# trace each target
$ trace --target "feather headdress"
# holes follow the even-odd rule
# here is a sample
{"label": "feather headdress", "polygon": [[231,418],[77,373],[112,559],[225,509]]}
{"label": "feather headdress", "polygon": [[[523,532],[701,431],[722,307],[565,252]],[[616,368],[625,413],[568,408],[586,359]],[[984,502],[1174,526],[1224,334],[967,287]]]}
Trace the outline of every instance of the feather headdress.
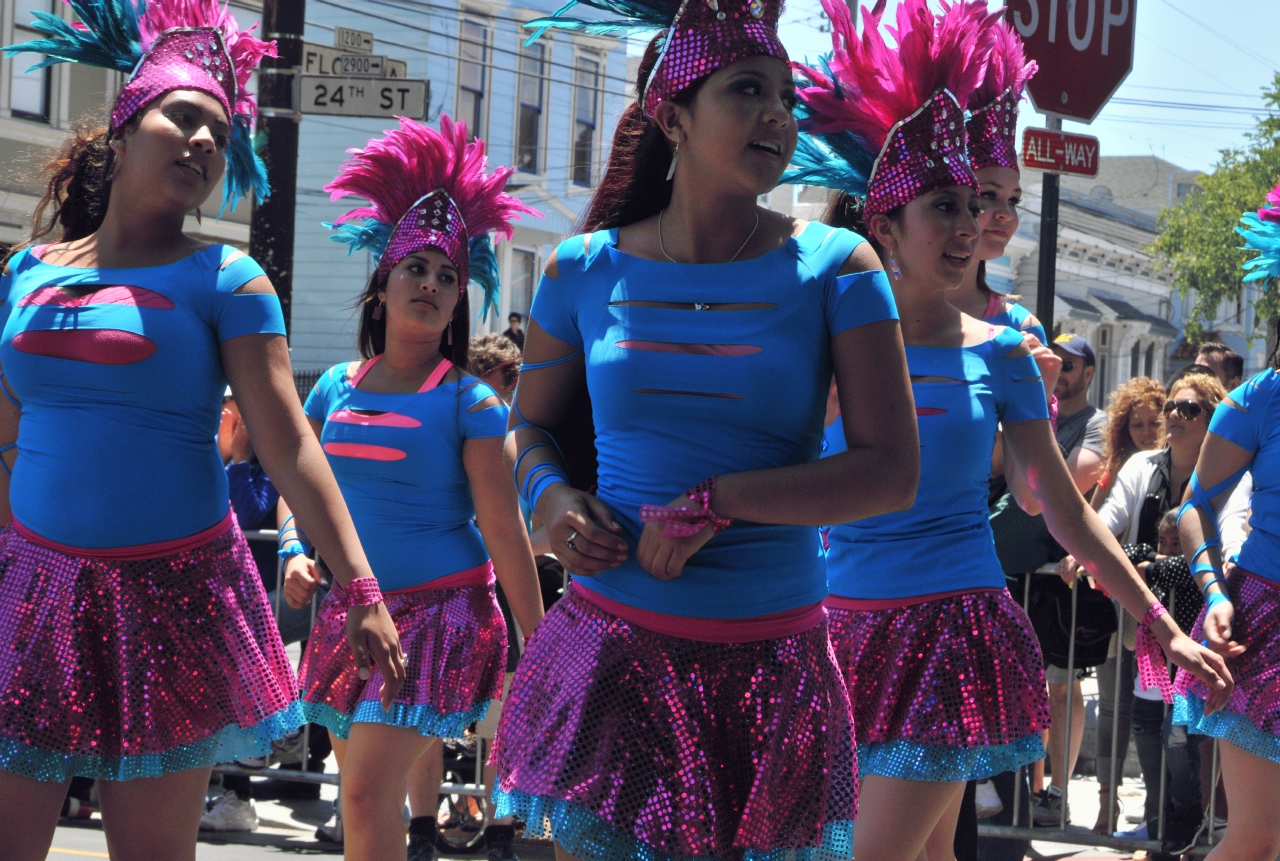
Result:
{"label": "feather headdress", "polygon": [[[866,212],[887,212],[934,188],[956,185],[978,187],[966,158],[963,104],[981,81],[990,47],[985,34],[1000,13],[988,13],[983,2],[956,3],[938,17],[928,8],[927,0],[904,0],[897,8],[896,27],[885,27],[897,44],[891,49],[880,32],[885,0],[880,0],[872,10],[864,10],[863,36],[858,35],[847,7],[838,0],[821,0],[833,26],[833,51],[818,68],[794,64],[794,68],[809,83],[798,91],[805,108],[801,126],[806,135],[817,136],[830,152],[863,150],[851,165],[859,174],[869,159]],[[810,173],[818,181],[822,173]]]}
{"label": "feather headdress", "polygon": [[991,50],[984,77],[967,100],[971,115],[966,124],[970,162],[974,170],[995,166],[1019,169],[1016,139],[1018,107],[1027,83],[1037,70],[1037,63],[1026,59],[1022,39],[1009,23],[999,20],[989,28]]}
{"label": "feather headdress", "polygon": [[428,248],[438,249],[456,266],[463,289],[473,277],[485,291],[482,316],[496,303],[498,291],[497,268],[489,235],[494,232],[510,240],[514,230],[510,221],[524,213],[542,217],[540,213],[502,190],[514,168],[501,167],[486,175],[487,159],[483,140],[467,143],[466,125],[441,114],[439,131],[406,118],[400,118],[400,127],[370,141],[364,148],[351,149],[337,177],[325,187],[334,201],[351,194],[366,198],[370,204],[351,210],[327,226],[335,231],[330,239],[348,244],[351,251],[369,249],[378,261],[378,271],[385,274],[410,253]]}
{"label": "feather headdress", "polygon": [[[765,55],[789,62],[788,56],[776,32],[783,5],[782,0],[571,0],[551,16],[533,20],[523,25],[534,30],[529,43],[553,27],[597,35],[627,35],[641,31],[657,29],[664,30],[659,56],[640,99],[644,114],[652,119],[658,104],[675,96],[699,79],[742,58]],[[578,2],[620,17],[597,20],[567,17],[568,13]]]}
{"label": "feather headdress", "polygon": [[1258,256],[1244,263],[1245,274],[1243,279],[1245,283],[1260,281],[1264,290],[1273,279],[1280,278],[1280,184],[1266,195],[1266,205],[1258,210],[1244,213],[1236,230],[1244,239],[1245,243],[1242,249],[1260,252]]}
{"label": "feather headdress", "polygon": [[260,41],[241,29],[227,7],[212,0],[66,0],[82,23],[70,23],[50,13],[36,11],[31,26],[45,37],[4,48],[8,56],[29,52],[47,55],[34,69],[68,61],[111,69],[129,76],[115,102],[111,116],[111,131],[119,131],[144,107],[162,94],[177,89],[194,89],[211,95],[224,106],[231,126],[223,210],[251,190],[261,199],[269,194],[265,167],[252,149],[250,122],[256,111],[256,102],[245,86],[263,57],[276,55],[275,43]]}

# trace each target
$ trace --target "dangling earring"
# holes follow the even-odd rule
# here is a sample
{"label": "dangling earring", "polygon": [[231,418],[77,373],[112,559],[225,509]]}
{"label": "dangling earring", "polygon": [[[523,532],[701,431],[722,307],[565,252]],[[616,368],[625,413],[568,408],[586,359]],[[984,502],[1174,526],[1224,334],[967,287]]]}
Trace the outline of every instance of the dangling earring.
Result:
{"label": "dangling earring", "polygon": [[673,178],[678,158],[679,148],[679,144],[677,143],[674,153],[673,153],[668,172],[666,176],[666,181],[671,181]]}
{"label": "dangling earring", "polygon": [[452,328],[453,324],[452,320],[446,329],[445,340],[446,345],[452,345]]}
{"label": "dangling earring", "polygon": [[372,320],[377,321],[382,319],[384,305],[382,300],[379,300],[378,303],[373,311],[371,316]]}
{"label": "dangling earring", "polygon": [[902,272],[895,257],[891,255],[889,260],[891,272],[896,279],[902,279]]}

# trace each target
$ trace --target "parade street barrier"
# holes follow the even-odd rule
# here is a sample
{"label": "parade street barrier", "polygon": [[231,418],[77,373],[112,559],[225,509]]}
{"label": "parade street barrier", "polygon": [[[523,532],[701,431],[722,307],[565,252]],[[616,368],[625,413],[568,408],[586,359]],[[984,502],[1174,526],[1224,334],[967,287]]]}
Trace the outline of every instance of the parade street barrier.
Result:
{"label": "parade street barrier", "polygon": [[[1213,828],[1219,771],[1218,745],[1215,739],[1212,750],[1212,778],[1207,810],[1200,827],[1187,846],[1162,849],[1166,831],[1166,805],[1168,790],[1167,745],[1162,731],[1159,795],[1159,815],[1156,834],[1145,840],[1110,836],[1118,830],[1115,799],[1118,795],[1118,780],[1122,775],[1123,763],[1119,761],[1121,697],[1133,694],[1121,688],[1124,673],[1117,670],[1114,693],[1116,705],[1112,715],[1110,766],[1107,785],[1112,788],[1112,802],[1107,814],[1107,835],[1098,835],[1084,828],[1067,830],[1068,805],[1064,802],[1060,820],[1055,827],[1034,826],[1031,805],[1024,807],[1025,767],[1017,771],[1013,791],[1013,825],[978,824],[979,837],[1026,841],[1033,840],[1154,853],[1201,855],[1208,852],[1214,844],[1215,837]],[[1068,762],[1072,719],[1071,697],[1075,673],[1075,639],[1073,635],[1068,648],[1066,673],[1068,688],[1062,751],[1049,751],[1055,773]],[[1023,578],[1023,608],[1030,613],[1032,577],[1058,577],[1056,566],[1051,564]],[[1123,657],[1124,612],[1118,602],[1113,601],[1117,613],[1116,652]],[[1079,588],[1071,590],[1071,631],[1076,632]],[[1177,605],[1178,594],[1176,589],[1169,595],[1168,608],[1171,614]],[[1164,707],[1166,719],[1170,708],[1167,703]],[[1069,785],[1070,774],[1064,783]]]}

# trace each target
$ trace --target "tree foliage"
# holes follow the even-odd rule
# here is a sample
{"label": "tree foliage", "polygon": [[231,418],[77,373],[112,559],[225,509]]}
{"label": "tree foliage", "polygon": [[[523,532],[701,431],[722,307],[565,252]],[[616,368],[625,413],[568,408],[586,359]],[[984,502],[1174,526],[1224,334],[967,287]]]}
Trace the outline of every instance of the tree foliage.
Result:
{"label": "tree foliage", "polygon": [[[1182,203],[1161,213],[1159,235],[1150,250],[1172,268],[1175,284],[1183,296],[1194,289],[1197,299],[1190,318],[1184,321],[1187,338],[1194,343],[1200,339],[1204,324],[1214,321],[1222,301],[1234,301],[1242,290],[1243,264],[1252,254],[1241,249],[1242,241],[1235,229],[1243,212],[1263,206],[1265,196],[1280,179],[1280,72],[1262,94],[1267,114],[1258,119],[1244,146],[1221,150],[1221,158],[1212,173],[1200,179],[1201,190],[1186,197]],[[1255,326],[1280,315],[1280,288],[1270,286],[1255,304]]]}

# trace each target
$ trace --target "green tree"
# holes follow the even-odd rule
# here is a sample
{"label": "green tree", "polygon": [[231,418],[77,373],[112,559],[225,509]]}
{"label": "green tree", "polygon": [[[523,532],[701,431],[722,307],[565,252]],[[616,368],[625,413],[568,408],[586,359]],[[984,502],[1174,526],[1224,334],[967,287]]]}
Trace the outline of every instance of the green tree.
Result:
{"label": "green tree", "polygon": [[[1200,179],[1201,190],[1186,197],[1178,206],[1164,210],[1160,217],[1159,234],[1150,251],[1172,268],[1175,285],[1183,296],[1194,289],[1197,299],[1190,318],[1184,321],[1187,337],[1193,344],[1201,338],[1203,323],[1213,321],[1222,302],[1238,297],[1243,277],[1242,265],[1253,253],[1241,250],[1242,239],[1234,230],[1243,211],[1260,209],[1266,195],[1280,179],[1280,72],[1262,94],[1267,114],[1259,118],[1244,146],[1221,150],[1221,158],[1212,173]],[[1255,304],[1255,325],[1280,316],[1280,290],[1272,286]]]}

